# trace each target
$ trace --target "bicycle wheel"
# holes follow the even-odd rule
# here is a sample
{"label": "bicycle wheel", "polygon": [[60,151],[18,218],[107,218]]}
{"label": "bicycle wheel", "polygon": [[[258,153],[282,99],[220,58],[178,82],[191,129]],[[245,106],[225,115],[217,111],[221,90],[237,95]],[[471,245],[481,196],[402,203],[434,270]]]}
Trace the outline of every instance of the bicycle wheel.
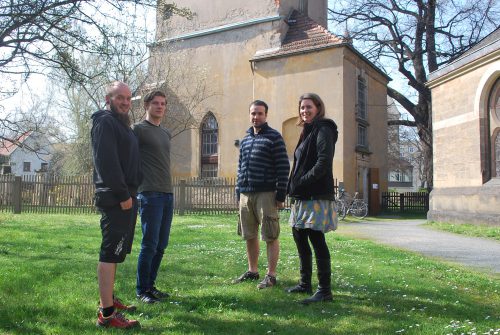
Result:
{"label": "bicycle wheel", "polygon": [[354,216],[358,218],[363,218],[367,216],[368,212],[368,207],[366,203],[362,200],[359,199],[355,200],[351,206],[350,213]]}
{"label": "bicycle wheel", "polygon": [[344,202],[340,200],[336,200],[335,202],[336,206],[336,210],[338,217],[339,220],[343,220],[345,218],[347,210],[346,206]]}

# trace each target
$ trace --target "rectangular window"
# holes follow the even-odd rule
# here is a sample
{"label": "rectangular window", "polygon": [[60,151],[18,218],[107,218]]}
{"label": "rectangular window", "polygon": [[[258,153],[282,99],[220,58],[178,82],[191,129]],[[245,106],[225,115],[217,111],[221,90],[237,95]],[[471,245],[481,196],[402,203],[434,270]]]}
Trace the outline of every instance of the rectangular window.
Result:
{"label": "rectangular window", "polygon": [[206,164],[202,164],[202,168],[201,175],[202,178],[216,178],[217,176],[217,172],[218,164],[212,164],[208,163]]}
{"label": "rectangular window", "polygon": [[402,181],[405,182],[411,183],[413,178],[412,177],[412,172],[411,170],[408,170],[404,171],[404,172],[402,176]]}
{"label": "rectangular window", "polygon": [[48,163],[41,163],[40,171],[43,172],[47,172],[48,170]]}
{"label": "rectangular window", "polygon": [[367,129],[366,127],[362,125],[358,125],[358,132],[357,141],[357,145],[363,147],[368,147],[367,134]]}
{"label": "rectangular window", "polygon": [[23,172],[30,172],[31,170],[31,162],[23,162]]}
{"label": "rectangular window", "polygon": [[2,167],[2,174],[8,174],[12,173],[11,170],[11,166],[6,165]]}
{"label": "rectangular window", "polygon": [[205,156],[210,155],[217,154],[217,143],[218,145],[217,132],[215,131],[204,131],[202,135],[202,155]]}
{"label": "rectangular window", "polygon": [[397,170],[393,171],[391,171],[389,175],[389,181],[392,182],[398,182],[400,179],[400,172]]}
{"label": "rectangular window", "polygon": [[357,117],[364,120],[367,120],[367,96],[366,81],[363,77],[359,76],[358,77],[358,86],[357,107]]}

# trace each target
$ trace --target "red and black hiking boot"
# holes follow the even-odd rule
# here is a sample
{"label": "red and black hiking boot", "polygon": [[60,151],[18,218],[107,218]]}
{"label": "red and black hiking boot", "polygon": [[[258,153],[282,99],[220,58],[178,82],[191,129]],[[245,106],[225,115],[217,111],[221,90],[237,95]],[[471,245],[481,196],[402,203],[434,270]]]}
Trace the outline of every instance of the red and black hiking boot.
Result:
{"label": "red and black hiking boot", "polygon": [[121,313],[115,311],[112,315],[106,318],[102,316],[102,311],[99,311],[97,320],[96,324],[98,327],[111,328],[128,329],[136,327],[140,327],[139,321],[135,320],[129,320],[124,317]]}
{"label": "red and black hiking boot", "polygon": [[115,309],[119,310],[132,312],[136,310],[138,308],[134,305],[127,305],[123,303],[120,299],[114,296],[113,297],[113,302]]}

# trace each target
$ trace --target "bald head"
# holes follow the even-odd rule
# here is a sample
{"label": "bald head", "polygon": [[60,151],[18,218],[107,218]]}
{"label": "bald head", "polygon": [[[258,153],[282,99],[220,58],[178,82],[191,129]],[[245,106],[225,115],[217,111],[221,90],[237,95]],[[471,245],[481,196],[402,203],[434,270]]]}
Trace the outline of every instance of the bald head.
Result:
{"label": "bald head", "polygon": [[115,81],[106,86],[106,94],[105,98],[107,107],[112,111],[122,114],[128,114],[131,106],[131,100],[132,96],[131,91],[127,84],[119,81]]}
{"label": "bald head", "polygon": [[116,92],[117,90],[124,89],[131,91],[130,90],[129,86],[123,82],[119,81],[113,81],[106,86],[106,97],[108,97],[113,96]]}

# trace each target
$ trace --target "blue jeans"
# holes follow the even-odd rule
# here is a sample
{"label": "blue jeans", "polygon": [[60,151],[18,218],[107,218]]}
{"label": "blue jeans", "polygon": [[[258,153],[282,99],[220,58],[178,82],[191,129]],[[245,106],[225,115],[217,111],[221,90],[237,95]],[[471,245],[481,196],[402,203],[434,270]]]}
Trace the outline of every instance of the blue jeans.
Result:
{"label": "blue jeans", "polygon": [[139,209],[143,236],[138,260],[137,277],[137,284],[136,291],[138,295],[148,291],[154,287],[161,261],[163,257],[164,251],[168,245],[173,213],[174,202],[172,193],[154,192],[143,192],[138,195],[140,203]]}

